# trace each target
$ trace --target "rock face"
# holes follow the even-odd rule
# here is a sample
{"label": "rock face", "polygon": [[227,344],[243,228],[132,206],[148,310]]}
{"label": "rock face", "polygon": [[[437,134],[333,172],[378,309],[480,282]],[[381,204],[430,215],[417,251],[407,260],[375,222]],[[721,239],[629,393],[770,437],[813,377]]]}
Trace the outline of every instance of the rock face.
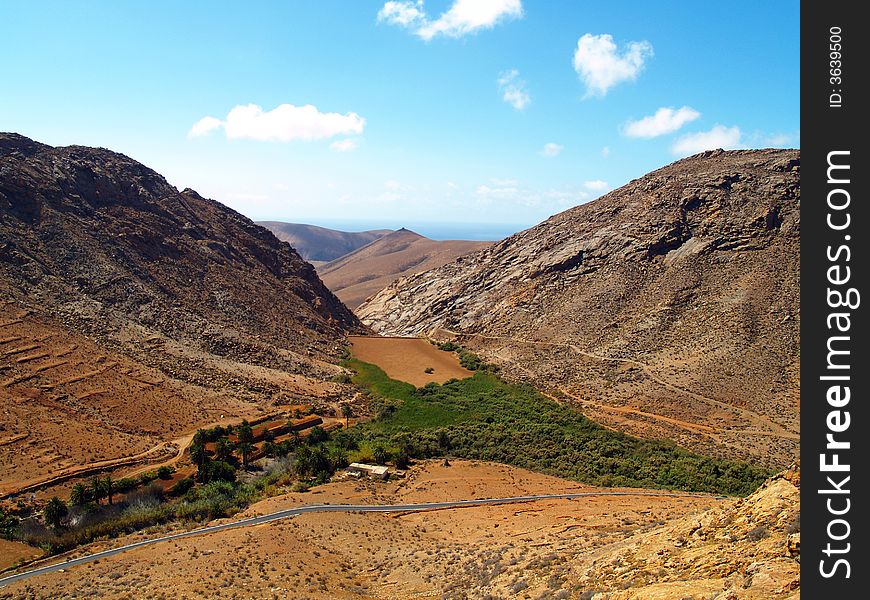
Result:
{"label": "rock face", "polygon": [[706,152],[657,170],[593,202],[570,209],[490,247],[433,270],[396,281],[355,310],[363,321],[381,333],[396,335],[431,333],[440,338],[454,336],[502,366],[509,377],[532,380],[564,398],[573,398],[598,419],[639,435],[664,436],[708,452],[748,458],[783,467],[796,457],[799,407],[799,151],[787,150]]}
{"label": "rock face", "polygon": [[280,348],[326,359],[333,355],[346,332],[364,330],[355,316],[323,285],[313,269],[289,246],[243,216],[189,189],[179,192],[160,175],[128,157],[107,150],[73,146],[56,149],[13,134],[0,135],[0,291],[27,307],[42,308],[82,331],[100,338],[123,339],[125,329],[140,327],[232,359],[258,353],[265,362],[280,362]]}
{"label": "rock face", "polygon": [[597,592],[589,596],[594,599],[623,600],[638,599],[663,600],[696,597],[747,599],[800,598],[800,467],[793,467],[771,478],[749,497],[733,501],[691,517],[684,517],[661,527],[629,537],[625,542],[614,544],[585,557],[585,564],[576,565],[582,588]]}

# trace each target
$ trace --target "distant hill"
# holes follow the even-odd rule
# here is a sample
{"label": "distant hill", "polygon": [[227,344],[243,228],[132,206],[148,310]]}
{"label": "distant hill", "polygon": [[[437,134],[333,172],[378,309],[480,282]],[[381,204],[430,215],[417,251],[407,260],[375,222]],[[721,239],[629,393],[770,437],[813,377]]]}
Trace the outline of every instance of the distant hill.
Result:
{"label": "distant hill", "polygon": [[[555,396],[575,401],[594,419],[637,435],[669,438],[703,452],[758,461],[782,468],[796,458],[799,444],[800,285],[800,156],[797,150],[758,150],[750,151],[711,151],[676,162],[631,182],[597,200],[567,210],[530,229],[438,268],[397,280],[354,311],[365,323],[384,335],[432,334],[446,339],[453,338],[501,366],[508,378],[526,379]],[[338,289],[334,278],[323,276],[333,290]]]}
{"label": "distant hill", "polygon": [[388,229],[357,232],[349,232],[334,230],[313,225],[290,223],[275,221],[260,221],[258,224],[269,229],[280,240],[289,243],[306,261],[322,264],[339,258],[388,234],[392,231]]}
{"label": "distant hill", "polygon": [[319,274],[326,285],[348,306],[353,309],[359,305],[367,298],[401,277],[418,273],[442,266],[465,254],[490,246],[492,242],[450,240],[444,241],[435,241],[408,230],[403,227],[320,268]]}

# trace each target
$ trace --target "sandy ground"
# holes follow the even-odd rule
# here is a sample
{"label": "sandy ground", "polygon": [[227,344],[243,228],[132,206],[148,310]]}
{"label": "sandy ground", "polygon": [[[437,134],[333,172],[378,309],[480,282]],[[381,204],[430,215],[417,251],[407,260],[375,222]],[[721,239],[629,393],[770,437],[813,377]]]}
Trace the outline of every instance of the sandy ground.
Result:
{"label": "sandy ground", "polygon": [[[425,340],[418,338],[396,338],[351,336],[350,340],[352,345],[352,353],[355,358],[378,366],[386,372],[391,378],[407,382],[419,387],[431,382],[443,383],[452,378],[460,379],[472,376],[473,372],[461,367],[456,353],[442,351]],[[426,368],[434,369],[432,373],[425,373]]]}
{"label": "sandy ground", "polygon": [[42,556],[43,552],[39,549],[20,542],[11,541],[0,538],[0,570],[8,568],[22,560],[30,560]]}
{"label": "sandy ground", "polygon": [[[512,596],[511,586],[527,586],[527,592],[516,597],[535,597],[553,585],[552,575],[563,572],[569,580],[565,549],[574,554],[588,552],[669,520],[722,504],[720,500],[691,498],[604,497],[570,501],[556,500],[507,505],[440,510],[405,514],[311,514],[248,529],[234,530],[142,548],[63,572],[46,575],[0,590],[0,598],[73,598],[96,597],[127,598],[478,598],[490,593],[496,598]],[[288,493],[262,501],[235,518],[274,511],[301,503],[392,503],[590,490],[594,488],[498,464],[458,461],[448,468],[436,460],[416,465],[404,478],[388,482],[342,480],[302,493]],[[90,546],[83,553],[156,535],[153,531]]]}

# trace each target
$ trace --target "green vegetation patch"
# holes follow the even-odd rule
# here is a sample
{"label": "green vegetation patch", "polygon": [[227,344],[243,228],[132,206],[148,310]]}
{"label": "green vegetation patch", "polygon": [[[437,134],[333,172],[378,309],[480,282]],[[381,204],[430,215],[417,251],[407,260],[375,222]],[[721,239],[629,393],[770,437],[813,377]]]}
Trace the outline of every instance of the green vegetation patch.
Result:
{"label": "green vegetation patch", "polygon": [[772,472],[761,467],[698,455],[667,441],[644,440],[609,430],[584,417],[579,410],[553,402],[530,387],[508,384],[489,372],[478,372],[471,378],[450,381],[442,385],[430,384],[418,389],[409,384],[390,379],[378,366],[351,359],[345,364],[356,372],[354,383],[368,389],[380,406],[379,419],[359,425],[348,432],[361,447],[385,447],[418,458],[446,456],[499,462],[594,485],[677,489],[744,496],[755,490]]}

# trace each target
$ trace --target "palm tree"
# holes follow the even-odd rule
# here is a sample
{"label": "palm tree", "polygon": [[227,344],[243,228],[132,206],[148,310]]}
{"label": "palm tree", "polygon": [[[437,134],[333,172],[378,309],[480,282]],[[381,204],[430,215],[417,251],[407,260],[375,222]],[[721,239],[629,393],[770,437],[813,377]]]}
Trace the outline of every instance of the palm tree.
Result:
{"label": "palm tree", "polygon": [[108,504],[112,505],[113,503],[114,483],[111,477],[107,475],[103,480],[103,483],[102,483],[104,495],[108,498]]}
{"label": "palm tree", "polygon": [[354,416],[353,407],[349,404],[341,404],[341,411],[346,420],[345,428],[347,429],[349,426],[349,418]]}
{"label": "palm tree", "polygon": [[381,444],[377,444],[373,449],[373,458],[376,464],[382,465],[386,463],[389,458],[389,454],[385,447]]}
{"label": "palm tree", "polygon": [[54,495],[44,507],[43,514],[46,524],[47,524],[55,528],[59,527],[63,518],[68,514],[68,509],[66,504]]}
{"label": "palm tree", "polygon": [[228,438],[220,438],[215,445],[215,452],[217,460],[226,461],[231,457],[234,450],[234,445]]}
{"label": "palm tree", "polygon": [[296,451],[294,457],[294,468],[298,476],[304,477],[312,472],[313,468],[313,461],[312,450],[310,446],[300,446]]}
{"label": "palm tree", "polygon": [[71,491],[70,498],[70,503],[74,506],[80,506],[86,503],[88,498],[88,489],[83,483],[79,482],[74,485]]}
{"label": "palm tree", "polygon": [[203,442],[194,441],[190,447],[190,453],[192,461],[200,468],[204,463],[208,461],[208,454]]}
{"label": "palm tree", "polygon": [[254,451],[254,447],[252,443],[248,442],[243,442],[241,440],[237,447],[238,450],[241,455],[243,463],[243,466],[247,469],[248,465],[248,461],[250,454]]}
{"label": "palm tree", "polygon": [[252,428],[250,424],[247,420],[243,420],[241,424],[237,428],[237,435],[240,443],[253,443],[253,435]]}
{"label": "palm tree", "polygon": [[90,486],[91,494],[93,498],[98,506],[104,495],[104,484],[102,479],[96,476],[91,479]]}

